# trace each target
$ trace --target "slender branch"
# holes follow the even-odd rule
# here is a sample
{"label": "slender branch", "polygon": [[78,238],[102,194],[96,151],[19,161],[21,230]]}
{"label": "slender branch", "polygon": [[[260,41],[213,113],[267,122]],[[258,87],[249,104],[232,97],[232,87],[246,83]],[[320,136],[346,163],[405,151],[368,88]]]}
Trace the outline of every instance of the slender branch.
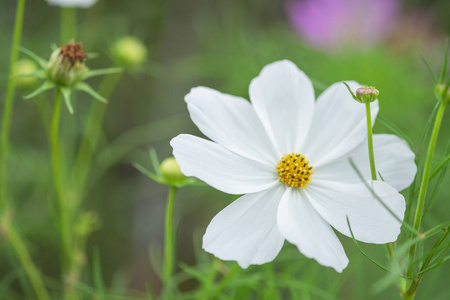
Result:
{"label": "slender branch", "polygon": [[[431,165],[432,159],[438,136],[446,105],[446,101],[441,101],[436,117],[432,133],[429,144],[426,158],[423,171],[423,175],[421,183],[417,205],[416,210],[414,222],[413,226],[415,230],[419,231],[421,226],[423,211],[428,185],[430,178]],[[413,244],[410,249],[409,254],[409,264],[407,272],[407,277],[413,277],[414,273],[414,267],[415,257],[417,245]]]}
{"label": "slender branch", "polygon": [[172,286],[172,280],[174,269],[174,239],[173,218],[174,198],[175,200],[176,187],[171,186],[169,189],[166,208],[165,225],[165,239],[164,256],[163,275],[163,279],[165,287],[168,294],[170,294],[170,290]]}
{"label": "slender branch", "polygon": [[17,3],[16,13],[14,29],[9,66],[9,74],[3,115],[0,141],[0,210],[5,211],[8,205],[7,194],[7,164],[9,152],[9,140],[11,123],[16,83],[16,79],[11,77],[18,57],[21,38],[25,6],[25,0],[18,0]]}

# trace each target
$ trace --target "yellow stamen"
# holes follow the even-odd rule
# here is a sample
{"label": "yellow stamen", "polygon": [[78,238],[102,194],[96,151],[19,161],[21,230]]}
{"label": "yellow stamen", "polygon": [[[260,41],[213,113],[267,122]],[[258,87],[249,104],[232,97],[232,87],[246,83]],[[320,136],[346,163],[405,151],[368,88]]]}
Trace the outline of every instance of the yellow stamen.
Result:
{"label": "yellow stamen", "polygon": [[309,161],[300,153],[292,153],[284,155],[276,167],[277,172],[279,176],[281,182],[285,183],[287,186],[292,187],[304,188],[308,185],[311,179],[311,175],[313,174],[313,167],[309,165]]}

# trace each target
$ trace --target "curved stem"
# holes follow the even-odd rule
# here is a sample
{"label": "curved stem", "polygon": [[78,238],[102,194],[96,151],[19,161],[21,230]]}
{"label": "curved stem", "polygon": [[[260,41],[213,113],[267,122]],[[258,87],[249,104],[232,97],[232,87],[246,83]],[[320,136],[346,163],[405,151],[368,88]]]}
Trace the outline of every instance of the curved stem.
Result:
{"label": "curved stem", "polygon": [[10,219],[12,215],[6,213],[2,216],[1,225],[1,232],[3,236],[15,253],[23,268],[27,276],[36,295],[36,299],[41,300],[49,300],[50,298],[40,275],[40,273],[36,266],[32,260],[29,252],[26,246],[26,244],[12,224]]}
{"label": "curved stem", "polygon": [[2,122],[0,144],[0,208],[3,212],[8,205],[7,194],[7,165],[9,150],[9,139],[13,105],[14,103],[14,97],[16,84],[16,80],[14,78],[10,78],[13,73],[14,67],[17,61],[22,30],[25,6],[25,0],[18,0],[17,3],[16,13],[14,29],[9,66],[9,77],[8,81]]}
{"label": "curved stem", "polygon": [[176,189],[177,188],[172,186],[169,190],[167,201],[166,209],[165,224],[165,240],[164,255],[163,278],[164,284],[166,288],[171,288],[171,282],[173,274],[174,268],[174,243],[173,220],[173,215],[174,201]]}
{"label": "curved stem", "polygon": [[[430,179],[431,163],[437,140],[446,105],[446,101],[441,101],[436,117],[432,133],[429,144],[426,158],[423,171],[423,175],[421,183],[414,221],[414,225],[413,226],[416,231],[419,231],[422,221],[422,217],[428,185]],[[409,264],[407,272],[407,277],[413,277],[415,256],[417,244],[413,244],[410,249],[409,254]]]}

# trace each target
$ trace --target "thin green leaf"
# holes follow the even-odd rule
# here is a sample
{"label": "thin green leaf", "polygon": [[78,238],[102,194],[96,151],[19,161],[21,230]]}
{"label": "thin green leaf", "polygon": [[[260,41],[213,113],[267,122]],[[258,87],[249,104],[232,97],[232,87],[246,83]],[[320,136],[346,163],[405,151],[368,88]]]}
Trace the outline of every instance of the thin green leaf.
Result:
{"label": "thin green leaf", "polygon": [[49,63],[44,59],[40,57],[31,51],[23,47],[19,47],[19,50],[25,54],[27,55],[38,63],[41,68],[45,69],[47,67],[47,63]]}
{"label": "thin green leaf", "polygon": [[100,259],[100,255],[98,249],[94,249],[93,266],[93,276],[96,293],[100,300],[104,300],[108,299],[106,297],[105,288],[102,276],[101,270]]}
{"label": "thin green leaf", "polygon": [[[422,160],[422,155],[424,152],[421,147],[416,154],[416,162],[418,171],[412,184],[410,188],[410,194],[409,199],[416,199],[419,191],[419,188],[416,189],[416,184],[421,182],[423,165]],[[438,109],[440,105],[440,101],[437,101],[429,117],[426,122],[425,127],[422,133],[419,145],[422,147],[425,145],[425,138],[430,136],[431,126]],[[411,208],[415,201],[407,201],[407,207],[406,207],[404,220],[410,220],[410,215],[413,210]]]}
{"label": "thin green leaf", "polygon": [[64,101],[67,108],[69,112],[69,113],[73,115],[74,112],[73,107],[71,101],[71,88],[65,87],[61,87],[60,90],[63,96]]}
{"label": "thin green leaf", "polygon": [[420,57],[427,68],[427,69],[430,74],[432,78],[434,83],[438,82],[437,81],[437,78],[432,69],[422,54],[422,53],[417,50],[416,51],[416,52]]}
{"label": "thin green leaf", "polygon": [[438,163],[436,167],[434,167],[432,171],[430,176],[430,180],[438,174],[440,170],[444,168],[450,160],[450,140],[447,147],[447,152],[446,150],[447,155]]}
{"label": "thin green leaf", "polygon": [[349,92],[353,98],[355,100],[361,103],[361,101],[357,99],[357,98],[349,86],[346,82],[342,82],[347,88]]}
{"label": "thin green leaf", "polygon": [[384,202],[374,191],[369,185],[358,168],[357,167],[351,158],[350,157],[349,161],[353,169],[354,169],[361,181],[377,200],[391,215],[393,217],[400,223],[401,223],[403,227],[412,233],[412,234],[416,235],[420,234],[413,227],[399,218]]}
{"label": "thin green leaf", "polygon": [[96,99],[101,102],[107,104],[108,100],[103,97],[99,94],[87,84],[83,82],[78,82],[74,87],[75,89],[83,91],[89,94]]}
{"label": "thin green leaf", "polygon": [[155,174],[148,170],[146,168],[136,162],[132,164],[134,167],[144,175],[148,177],[157,182],[162,183],[163,183],[160,178]]}
{"label": "thin green leaf", "polygon": [[156,150],[154,148],[150,148],[149,150],[149,154],[150,160],[152,164],[154,170],[159,176],[160,174],[160,165]]}
{"label": "thin green leaf", "polygon": [[120,73],[124,70],[121,68],[108,68],[106,69],[101,69],[93,70],[89,70],[85,76],[84,79],[92,78],[93,77],[105,75],[112,74]]}
{"label": "thin green leaf", "polygon": [[353,233],[348,216],[346,216],[346,218],[349,230],[350,230],[351,236],[354,244],[361,253],[368,259],[373,263],[383,270],[387,272],[387,273],[391,273],[391,272],[388,268],[384,266],[374,258],[373,258],[367,253],[362,249],[356,240]]}
{"label": "thin green leaf", "polygon": [[[432,172],[432,175],[438,174],[439,172],[439,176],[436,183],[434,187],[434,189],[429,200],[427,201],[423,217],[423,219],[433,205],[435,201],[436,200],[441,187],[447,171],[448,167],[447,163],[450,158],[450,139],[448,145],[447,143],[446,153],[448,153],[447,160],[444,158],[442,166],[436,173]],[[430,176],[430,181],[431,181],[434,176]]]}
{"label": "thin green leaf", "polygon": [[421,275],[430,271],[438,267],[450,259],[450,255],[448,256],[444,258],[443,258],[436,263],[426,269],[419,272],[418,275]]}
{"label": "thin green leaf", "polygon": [[444,83],[446,75],[448,63],[448,37],[445,41],[444,50],[444,57],[443,66],[441,72],[441,74],[439,80],[439,84],[440,84]]}
{"label": "thin green leaf", "polygon": [[324,83],[315,79],[311,78],[310,78],[312,82],[314,87],[320,91],[325,91],[328,86]]}
{"label": "thin green leaf", "polygon": [[12,78],[20,78],[33,77],[41,79],[46,79],[46,76],[44,71],[42,70],[38,70],[32,73],[26,74],[21,74],[10,76],[10,80]]}
{"label": "thin green leaf", "polygon": [[45,81],[44,83],[33,92],[32,93],[25,96],[24,95],[24,99],[28,100],[46,91],[55,87],[55,85],[53,82],[49,81]]}
{"label": "thin green leaf", "polygon": [[410,147],[412,148],[412,144],[411,141],[407,135],[398,127],[387,119],[382,115],[379,114],[377,117],[377,121],[381,123],[395,134],[400,137],[407,142]]}

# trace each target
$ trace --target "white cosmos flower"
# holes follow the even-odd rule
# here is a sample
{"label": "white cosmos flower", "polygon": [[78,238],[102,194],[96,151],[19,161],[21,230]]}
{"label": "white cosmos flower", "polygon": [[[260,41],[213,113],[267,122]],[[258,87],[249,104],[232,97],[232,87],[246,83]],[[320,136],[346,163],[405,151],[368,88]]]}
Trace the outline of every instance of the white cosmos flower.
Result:
{"label": "white cosmos flower", "polygon": [[[347,236],[351,236],[346,220],[348,216],[355,238],[363,242],[380,244],[395,241],[400,231],[400,222],[390,214],[374,196],[374,191],[400,220],[404,218],[405,200],[398,192],[411,184],[416,172],[413,154],[405,142],[396,136],[383,134],[374,136],[376,166],[385,181],[371,181],[368,156],[365,106],[353,100],[343,83],[333,84],[315,100],[313,87],[308,77],[291,62],[284,60],[267,65],[251,83],[249,91],[251,102],[204,87],[194,88],[185,98],[191,118],[201,131],[213,141],[186,134],[182,134],[172,139],[173,153],[185,175],[197,177],[218,190],[231,194],[245,194],[216,215],[209,225],[203,238],[203,248],[221,259],[237,261],[241,267],[245,268],[252,264],[262,264],[273,260],[282,248],[285,239],[294,244],[302,254],[340,272],[348,265],[348,259],[341,244],[332,228]],[[361,179],[350,163],[350,157],[372,186],[373,192]],[[378,113],[378,101],[371,103],[372,123]],[[353,91],[361,85],[347,81]],[[292,159],[283,155],[292,154]]]}
{"label": "white cosmos flower", "polygon": [[97,1],[98,0],[46,0],[50,5],[54,5],[62,7],[73,7],[88,8],[94,5]]}

